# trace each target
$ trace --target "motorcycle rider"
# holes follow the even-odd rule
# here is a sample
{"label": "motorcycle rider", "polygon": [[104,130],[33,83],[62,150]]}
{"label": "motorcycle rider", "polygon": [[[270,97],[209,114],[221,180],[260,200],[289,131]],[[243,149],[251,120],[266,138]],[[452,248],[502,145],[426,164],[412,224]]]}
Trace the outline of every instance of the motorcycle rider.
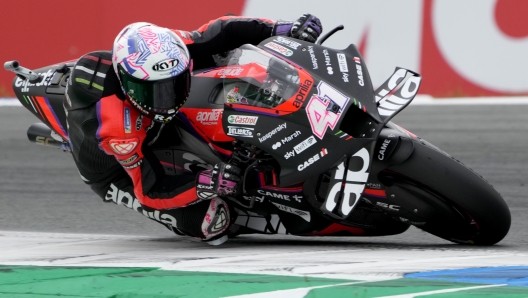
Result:
{"label": "motorcycle rider", "polygon": [[228,206],[218,195],[237,194],[239,169],[231,164],[215,164],[214,169],[182,175],[166,175],[162,166],[149,147],[156,142],[164,129],[170,131],[170,123],[189,95],[193,69],[213,68],[218,54],[225,53],[247,43],[256,44],[271,36],[282,35],[314,42],[323,30],[319,18],[306,13],[294,22],[232,16],[216,19],[191,32],[167,29],[148,23],[134,23],[125,27],[116,37],[112,53],[104,51],[88,53],[76,62],[67,87],[65,105],[71,149],[82,179],[104,200],[127,206],[163,224],[176,233],[199,238],[213,245],[220,244],[227,240],[227,231],[231,218]]}

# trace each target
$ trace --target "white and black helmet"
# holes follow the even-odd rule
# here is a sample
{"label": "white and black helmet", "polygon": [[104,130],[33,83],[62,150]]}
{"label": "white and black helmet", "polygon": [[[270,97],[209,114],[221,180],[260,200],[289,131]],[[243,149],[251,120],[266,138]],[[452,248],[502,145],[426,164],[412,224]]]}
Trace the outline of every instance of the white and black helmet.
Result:
{"label": "white and black helmet", "polygon": [[124,92],[129,100],[141,111],[159,122],[167,122],[171,120],[179,109],[185,102],[189,93],[192,67],[189,53],[187,47],[179,36],[171,30],[148,23],[141,22],[128,25],[118,34],[114,42],[112,60],[114,69],[117,74]]}

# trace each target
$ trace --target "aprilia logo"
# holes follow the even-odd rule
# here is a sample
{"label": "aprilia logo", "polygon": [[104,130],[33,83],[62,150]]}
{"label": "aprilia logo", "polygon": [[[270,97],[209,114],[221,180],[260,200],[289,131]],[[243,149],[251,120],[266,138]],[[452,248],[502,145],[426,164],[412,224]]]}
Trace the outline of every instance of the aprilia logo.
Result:
{"label": "aprilia logo", "polygon": [[215,109],[209,112],[198,112],[198,113],[196,117],[196,121],[200,122],[203,125],[216,125],[222,111],[222,109]]}
{"label": "aprilia logo", "polygon": [[112,183],[105,196],[104,201],[111,201],[119,205],[122,205],[130,209],[132,209],[140,213],[149,218],[172,227],[177,228],[177,222],[174,216],[171,215],[162,211],[156,210],[149,212],[145,211],[139,201],[131,193],[119,189]]}
{"label": "aprilia logo", "polygon": [[309,80],[305,80],[304,83],[299,86],[300,87],[299,91],[296,96],[293,104],[295,108],[300,108],[304,102],[306,98],[306,96],[309,91],[310,86],[312,86],[312,82]]}

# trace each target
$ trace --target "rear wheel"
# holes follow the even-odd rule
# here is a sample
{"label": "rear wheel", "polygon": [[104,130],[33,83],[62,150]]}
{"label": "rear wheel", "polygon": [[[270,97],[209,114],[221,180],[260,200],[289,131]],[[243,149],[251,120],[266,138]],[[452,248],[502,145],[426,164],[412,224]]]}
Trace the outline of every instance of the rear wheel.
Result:
{"label": "rear wheel", "polygon": [[[380,173],[380,179],[387,187],[387,195],[394,195],[408,204],[422,204],[423,208],[412,207],[410,211],[422,216],[425,220],[415,225],[425,231],[442,238],[461,244],[492,245],[502,240],[509,231],[511,220],[510,212],[506,204],[498,192],[485,180],[475,172],[444,152],[424,141],[414,141],[414,150],[411,156],[402,163],[391,167]],[[426,214],[420,214],[421,210],[427,210]]]}

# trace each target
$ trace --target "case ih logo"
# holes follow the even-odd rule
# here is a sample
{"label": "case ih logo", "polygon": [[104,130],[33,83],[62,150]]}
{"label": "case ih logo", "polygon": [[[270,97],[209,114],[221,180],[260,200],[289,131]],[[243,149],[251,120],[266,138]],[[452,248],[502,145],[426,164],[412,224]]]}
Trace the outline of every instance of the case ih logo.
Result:
{"label": "case ih logo", "polygon": [[138,142],[135,140],[123,140],[121,141],[113,140],[109,142],[109,144],[112,150],[119,155],[126,155],[132,152],[136,147]]}
{"label": "case ih logo", "polygon": [[153,65],[152,69],[155,71],[167,71],[172,69],[178,66],[179,62],[178,60],[173,58],[169,58],[169,59],[164,60],[157,63]]}
{"label": "case ih logo", "polygon": [[353,60],[354,60],[356,64],[356,68],[358,77],[358,82],[360,86],[364,86],[363,73],[362,74],[361,62],[360,58],[356,57],[354,57]]}
{"label": "case ih logo", "polygon": [[256,125],[258,118],[259,117],[253,116],[248,116],[234,115],[230,115],[228,118],[228,123],[230,124],[249,125]]}

